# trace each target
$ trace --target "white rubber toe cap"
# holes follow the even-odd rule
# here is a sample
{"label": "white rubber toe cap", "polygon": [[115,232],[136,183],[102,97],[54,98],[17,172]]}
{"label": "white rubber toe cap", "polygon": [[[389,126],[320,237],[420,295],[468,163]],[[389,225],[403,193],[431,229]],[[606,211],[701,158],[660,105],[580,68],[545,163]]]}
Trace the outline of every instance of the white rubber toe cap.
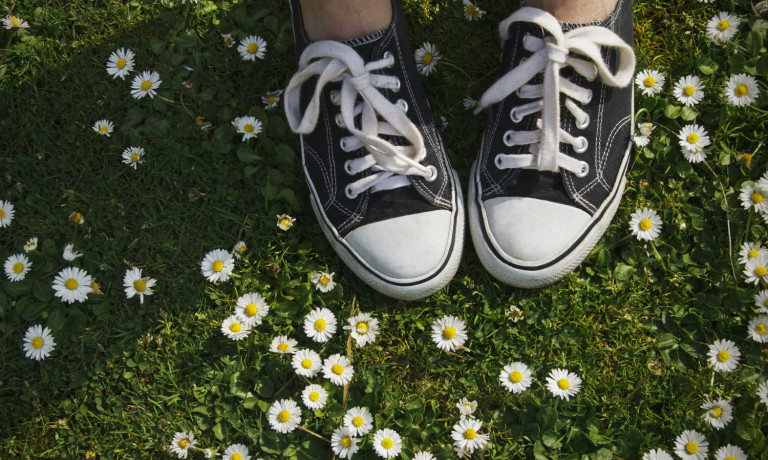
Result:
{"label": "white rubber toe cap", "polygon": [[527,265],[533,265],[545,263],[557,257],[570,247],[583,233],[591,218],[589,214],[574,207],[537,199],[517,197],[501,197],[487,200],[485,204],[486,221],[496,250],[511,262]]}
{"label": "white rubber toe cap", "polygon": [[442,269],[451,246],[452,230],[452,212],[445,210],[436,210],[375,222],[353,230],[344,239],[349,247],[357,253],[357,257],[382,276],[395,280],[417,280]]}

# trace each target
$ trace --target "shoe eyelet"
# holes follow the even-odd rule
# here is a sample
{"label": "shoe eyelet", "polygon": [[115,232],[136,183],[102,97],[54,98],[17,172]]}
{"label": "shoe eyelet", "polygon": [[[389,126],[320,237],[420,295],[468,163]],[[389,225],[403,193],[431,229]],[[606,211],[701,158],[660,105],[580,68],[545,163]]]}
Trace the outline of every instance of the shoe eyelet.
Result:
{"label": "shoe eyelet", "polygon": [[395,80],[395,84],[396,83],[392,89],[395,92],[399,91],[401,88],[401,83],[399,79]]}
{"label": "shoe eyelet", "polygon": [[580,172],[575,174],[577,177],[582,178],[586,177],[588,175],[589,171],[589,167],[588,163],[584,162],[581,163],[582,168]]}
{"label": "shoe eyelet", "polygon": [[341,149],[345,152],[349,152],[348,147],[346,143],[345,138],[341,138],[339,144]]}
{"label": "shoe eyelet", "polygon": [[583,104],[585,105],[589,104],[592,100],[593,96],[593,91],[591,90],[589,90],[586,102]]}
{"label": "shoe eyelet", "polygon": [[345,187],[345,195],[347,198],[352,200],[357,198],[358,195],[352,192],[351,188],[351,184]]}
{"label": "shoe eyelet", "polygon": [[582,137],[577,138],[581,143],[581,145],[577,147],[578,146],[574,146],[574,151],[577,153],[583,153],[587,150],[588,146],[588,142],[586,138],[582,136]]}
{"label": "shoe eyelet", "polygon": [[340,106],[340,92],[336,90],[332,90],[329,94],[329,98],[332,104],[337,105],[335,106]]}
{"label": "shoe eyelet", "polygon": [[511,147],[515,145],[512,140],[513,131],[509,130],[504,133],[503,140],[504,144],[508,147]]}
{"label": "shoe eyelet", "polygon": [[589,126],[590,120],[590,118],[588,114],[587,114],[585,119],[583,123],[579,124],[577,120],[576,125],[576,126],[578,129],[582,129],[582,130]]}
{"label": "shoe eyelet", "polygon": [[386,51],[383,56],[383,58],[391,61],[389,65],[388,63],[388,67],[391,67],[394,63],[395,62],[393,54],[389,51]]}
{"label": "shoe eyelet", "polygon": [[398,99],[395,104],[402,112],[407,113],[409,106],[408,108],[408,103],[403,99]]}
{"label": "shoe eyelet", "polygon": [[338,127],[343,129],[347,127],[346,126],[343,120],[343,118],[341,114],[340,113],[335,116],[335,122]]}
{"label": "shoe eyelet", "polygon": [[436,167],[434,165],[430,165],[426,167],[430,172],[430,176],[425,176],[425,180],[428,182],[432,182],[437,179],[438,175],[438,171]]}
{"label": "shoe eyelet", "polygon": [[345,172],[349,175],[353,175],[353,173],[351,169],[351,165],[350,160],[348,160],[344,162],[344,168]]}
{"label": "shoe eyelet", "polygon": [[494,159],[494,163],[497,168],[499,169],[503,169],[503,165],[502,163],[503,157],[502,159],[502,154],[498,154]]}
{"label": "shoe eyelet", "polygon": [[522,117],[518,117],[516,107],[513,107],[510,111],[510,118],[512,122],[517,123],[521,122],[522,121]]}

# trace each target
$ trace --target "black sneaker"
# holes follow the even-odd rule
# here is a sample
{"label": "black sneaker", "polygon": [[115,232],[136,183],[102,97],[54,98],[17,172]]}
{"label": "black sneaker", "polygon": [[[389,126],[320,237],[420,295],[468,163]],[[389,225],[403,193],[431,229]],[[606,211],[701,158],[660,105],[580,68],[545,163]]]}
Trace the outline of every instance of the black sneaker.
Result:
{"label": "black sneaker", "polygon": [[399,0],[394,0],[392,22],[388,28],[367,36],[343,42],[326,41],[310,42],[305,31],[299,1],[291,0],[294,35],[300,67],[285,91],[285,109],[291,129],[301,134],[303,165],[313,208],[325,235],[342,260],[365,282],[379,292],[398,299],[411,300],[426,297],[446,285],[455,274],[460,261],[464,232],[464,208],[458,178],[449,164],[418,74]]}
{"label": "black sneaker", "polygon": [[630,138],[632,130],[634,54],[632,50],[632,0],[619,0],[615,10],[604,22],[589,24],[562,24],[546,11],[528,7],[521,8],[499,25],[503,43],[500,79],[486,91],[480,102],[480,108],[492,106],[481,149],[470,176],[469,207],[470,228],[475,248],[485,268],[498,279],[513,286],[531,288],[552,284],[568,274],[585,259],[605,231],[617,209],[626,183],[625,176],[630,156]]}

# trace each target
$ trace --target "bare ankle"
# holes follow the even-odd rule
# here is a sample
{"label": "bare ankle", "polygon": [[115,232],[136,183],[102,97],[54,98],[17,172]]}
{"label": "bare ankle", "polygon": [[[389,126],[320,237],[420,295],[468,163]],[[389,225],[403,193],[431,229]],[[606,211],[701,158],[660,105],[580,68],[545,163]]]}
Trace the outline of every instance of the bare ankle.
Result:
{"label": "bare ankle", "polygon": [[300,0],[305,29],[310,40],[345,40],[360,37],[388,27],[392,18],[392,9],[391,0]]}
{"label": "bare ankle", "polygon": [[601,21],[609,17],[614,10],[618,0],[527,0],[526,5],[532,7],[538,8],[548,12],[560,21],[570,23],[586,23],[596,21]]}

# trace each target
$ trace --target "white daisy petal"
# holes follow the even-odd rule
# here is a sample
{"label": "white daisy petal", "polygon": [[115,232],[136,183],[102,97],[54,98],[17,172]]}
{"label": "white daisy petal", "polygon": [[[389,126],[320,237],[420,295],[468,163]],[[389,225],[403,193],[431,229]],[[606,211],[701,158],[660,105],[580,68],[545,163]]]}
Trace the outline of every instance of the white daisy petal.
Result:
{"label": "white daisy petal", "polygon": [[714,428],[718,430],[723,428],[733,419],[732,412],[732,406],[729,400],[719,399],[714,401],[707,399],[700,408],[706,411],[701,417],[710,424]]}
{"label": "white daisy petal", "polygon": [[256,58],[260,59],[264,59],[267,46],[266,40],[256,35],[251,35],[241,41],[237,49],[243,60],[248,60],[255,61]]}
{"label": "white daisy petal", "polygon": [[221,249],[217,249],[210,252],[206,255],[201,263],[201,271],[203,275],[209,282],[216,283],[222,282],[228,280],[232,273],[234,268],[234,259],[229,251]]}
{"label": "white daisy petal", "polygon": [[30,269],[32,264],[26,256],[22,254],[13,254],[6,259],[4,266],[5,273],[8,279],[12,282],[22,281]]}
{"label": "white daisy petal", "polygon": [[350,382],[354,375],[354,368],[347,357],[339,354],[335,354],[328,357],[324,362],[322,368],[324,377],[328,379],[337,386],[344,386]]}
{"label": "white daisy petal", "polygon": [[723,340],[716,340],[713,344],[709,346],[708,355],[709,364],[718,372],[732,372],[738,365],[740,357],[740,351],[734,342],[725,339]]}
{"label": "white daisy petal", "polygon": [[343,423],[345,427],[347,427],[354,436],[362,436],[368,433],[373,427],[373,417],[369,410],[365,407],[353,407],[347,411],[343,418]]}
{"label": "white daisy petal", "polygon": [[716,43],[721,45],[727,42],[737,33],[741,20],[738,16],[727,12],[720,12],[709,20],[706,27],[706,33],[709,38]]}
{"label": "white daisy petal", "polygon": [[750,75],[742,73],[740,74],[732,75],[729,79],[724,90],[726,99],[729,104],[733,106],[740,107],[751,105],[756,100],[759,95],[759,90],[757,80]]}
{"label": "white daisy petal", "polygon": [[26,330],[23,342],[23,349],[27,358],[33,359],[38,361],[48,357],[56,344],[49,328],[39,325],[33,325]]}
{"label": "white daisy petal", "polygon": [[293,431],[301,422],[301,409],[293,400],[287,399],[276,401],[268,411],[268,419],[271,427],[276,431],[283,434]]}
{"label": "white daisy petal", "polygon": [[135,55],[132,50],[125,48],[120,48],[109,56],[106,67],[107,73],[115,78],[119,77],[123,80],[134,68],[134,59]]}
{"label": "white daisy petal", "polygon": [[564,369],[554,369],[550,371],[546,380],[546,386],[549,392],[554,396],[568,400],[580,391],[582,382],[581,378],[579,376]]}
{"label": "white daisy petal", "polygon": [[178,458],[186,459],[190,449],[194,450],[195,446],[197,442],[194,437],[194,433],[190,432],[176,432],[170,446],[170,451],[176,454]]}
{"label": "white daisy petal", "polygon": [[636,236],[638,240],[652,241],[657,238],[660,234],[663,224],[655,210],[644,207],[635,211],[630,217],[630,230],[632,234]]}
{"label": "white daisy petal", "polygon": [[303,325],[306,335],[314,341],[320,343],[326,343],[335,333],[337,329],[337,320],[331,311],[323,307],[311,311],[305,318]]}
{"label": "white daisy petal", "polygon": [[532,374],[528,366],[520,362],[513,362],[504,367],[499,376],[499,380],[504,387],[509,391],[516,394],[520,393],[528,389],[532,383],[533,379]]}
{"label": "white daisy petal", "polygon": [[415,52],[415,58],[418,71],[423,75],[428,75],[434,71],[437,63],[442,57],[436,47],[430,43],[426,42],[419,48]]}
{"label": "white daisy petal", "polygon": [[675,445],[675,453],[683,460],[704,460],[707,458],[708,450],[708,443],[703,435],[693,430],[686,430],[676,438]]}
{"label": "white daisy petal", "polygon": [[146,295],[153,295],[153,290],[152,289],[156,283],[156,280],[149,277],[142,276],[141,269],[134,267],[134,268],[127,270],[123,279],[123,284],[127,299],[135,296],[139,297],[141,303],[143,303],[144,297]]}
{"label": "white daisy petal", "polygon": [[82,302],[86,300],[88,295],[91,291],[92,277],[85,271],[75,267],[67,267],[60,271],[53,280],[53,287],[55,296],[60,298],[63,302],[67,303]]}
{"label": "white daisy petal", "polygon": [[380,457],[387,459],[397,457],[402,449],[402,441],[400,435],[395,431],[391,429],[380,429],[374,434],[373,445],[376,452]]}
{"label": "white daisy petal", "polygon": [[435,321],[432,325],[432,339],[439,348],[445,351],[454,351],[463,346],[467,339],[466,327],[464,321],[452,315],[447,315]]}
{"label": "white daisy petal", "polygon": [[162,82],[160,79],[160,75],[155,71],[145,71],[134,77],[131,86],[131,93],[134,98],[139,99],[148,96],[154,98],[157,89]]}
{"label": "white daisy petal", "polygon": [[662,91],[666,78],[663,74],[656,70],[651,69],[647,69],[638,73],[635,79],[635,82],[639,89],[641,89],[643,95],[650,96],[654,96]]}
{"label": "white daisy petal", "polygon": [[298,375],[310,378],[314,377],[319,373],[322,368],[323,361],[319,354],[312,350],[306,349],[302,349],[295,352],[292,359],[292,365]]}

